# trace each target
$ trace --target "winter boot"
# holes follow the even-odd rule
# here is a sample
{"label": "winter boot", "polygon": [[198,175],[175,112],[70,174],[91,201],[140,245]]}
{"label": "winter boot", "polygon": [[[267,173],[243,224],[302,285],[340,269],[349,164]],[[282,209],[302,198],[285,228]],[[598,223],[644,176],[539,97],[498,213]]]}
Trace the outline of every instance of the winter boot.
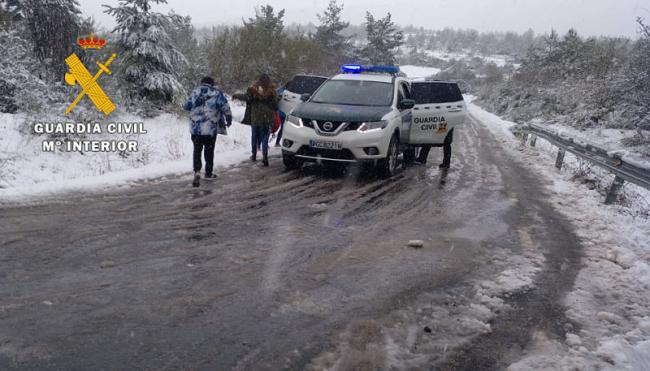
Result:
{"label": "winter boot", "polygon": [[216,180],[217,179],[217,175],[215,174],[206,174],[205,176],[205,180],[212,181]]}
{"label": "winter boot", "polygon": [[201,175],[200,177],[200,172],[195,172],[194,175],[192,186],[195,187],[195,188],[200,186],[200,181]]}
{"label": "winter boot", "polygon": [[256,153],[253,153],[250,157],[250,159],[252,162],[256,162]]}
{"label": "winter boot", "polygon": [[268,157],[267,155],[264,155],[263,160],[263,165],[264,167],[268,167],[269,166]]}

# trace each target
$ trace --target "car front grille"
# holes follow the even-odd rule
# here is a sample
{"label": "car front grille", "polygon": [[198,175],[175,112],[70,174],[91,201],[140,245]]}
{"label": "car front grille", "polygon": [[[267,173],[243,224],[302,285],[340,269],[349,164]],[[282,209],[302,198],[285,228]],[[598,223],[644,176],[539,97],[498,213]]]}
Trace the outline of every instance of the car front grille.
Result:
{"label": "car front grille", "polygon": [[347,160],[354,160],[355,158],[351,151],[347,149],[338,150],[322,149],[316,148],[312,148],[308,146],[302,146],[297,153],[297,155],[301,155],[313,157],[320,157],[332,159]]}
{"label": "car front grille", "polygon": [[332,136],[336,135],[340,132],[345,131],[351,131],[356,130],[360,127],[361,123],[357,122],[351,122],[329,121],[321,120],[303,119],[304,126],[314,129],[316,129],[319,134],[327,136]]}

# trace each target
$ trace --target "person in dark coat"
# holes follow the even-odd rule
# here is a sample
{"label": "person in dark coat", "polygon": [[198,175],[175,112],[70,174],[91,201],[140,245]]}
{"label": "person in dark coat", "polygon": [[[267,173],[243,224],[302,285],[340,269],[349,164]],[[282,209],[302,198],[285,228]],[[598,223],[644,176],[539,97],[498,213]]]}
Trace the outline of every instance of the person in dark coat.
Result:
{"label": "person in dark coat", "polygon": [[202,167],[201,157],[203,152],[205,160],[205,179],[212,180],[217,177],[213,172],[214,150],[219,125],[224,125],[229,127],[232,123],[232,116],[229,104],[223,92],[218,89],[214,86],[214,80],[210,77],[204,77],[201,81],[201,85],[193,91],[183,106],[185,110],[190,111],[190,128],[191,138],[194,145],[193,158],[193,163],[194,177],[193,186],[198,188],[200,181],[200,171]]}
{"label": "person in dark coat", "polygon": [[261,74],[256,83],[251,86],[242,94],[234,94],[233,99],[241,100],[246,102],[246,108],[244,118],[241,123],[252,126],[251,145],[252,153],[251,160],[256,162],[258,148],[261,146],[263,157],[263,166],[269,166],[268,157],[268,145],[270,132],[274,122],[275,114],[278,109],[279,98],[276,92],[276,88],[268,74]]}

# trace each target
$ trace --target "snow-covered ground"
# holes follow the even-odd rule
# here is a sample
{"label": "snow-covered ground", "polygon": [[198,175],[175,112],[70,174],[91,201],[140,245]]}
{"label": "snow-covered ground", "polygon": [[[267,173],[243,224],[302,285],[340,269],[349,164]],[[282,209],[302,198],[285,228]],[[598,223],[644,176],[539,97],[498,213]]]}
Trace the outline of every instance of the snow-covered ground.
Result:
{"label": "snow-covered ground", "polygon": [[[566,297],[564,303],[568,309],[566,315],[578,325],[574,332],[568,334],[564,342],[549,339],[542,334],[535,336],[531,350],[522,360],[511,366],[509,370],[602,370],[650,370],[650,221],[645,217],[632,215],[621,207],[604,205],[602,195],[572,180],[573,174],[567,171],[557,172],[553,166],[555,153],[550,145],[545,145],[541,139],[535,148],[521,146],[509,130],[514,124],[487,112],[475,105],[469,104],[471,115],[486,126],[504,145],[503,147],[546,181],[550,183],[553,196],[551,201],[557,209],[571,220],[584,248],[583,268],[579,273],[573,289]],[[646,200],[650,200],[650,191],[635,189]],[[567,154],[566,162],[577,164],[578,160]]]}
{"label": "snow-covered ground", "polygon": [[[0,201],[11,201],[37,196],[43,196],[57,192],[81,189],[98,189],[127,185],[135,181],[191,171],[192,165],[192,150],[187,117],[167,114],[150,119],[144,119],[124,114],[118,117],[112,117],[112,121],[129,122],[143,121],[147,133],[135,135],[103,134],[89,135],[87,139],[136,140],[139,144],[138,152],[123,156],[115,152],[98,153],[58,152],[42,152],[42,143],[48,136],[31,133],[33,125],[23,114],[0,114],[0,130],[3,134],[0,138]],[[235,122],[229,130],[228,136],[218,136],[215,154],[215,166],[219,168],[239,162],[246,158],[250,141],[250,128]],[[243,115],[243,106],[232,104],[234,119],[239,121]]]}
{"label": "snow-covered ground", "polygon": [[426,67],[409,65],[403,65],[405,66],[400,66],[400,70],[406,74],[410,78],[414,80],[423,80],[426,78],[431,77],[437,74],[441,71],[439,68]]}
{"label": "snow-covered ground", "polygon": [[457,60],[468,60],[475,57],[482,59],[486,62],[491,62],[495,63],[499,67],[503,67],[509,64],[514,64],[514,60],[512,57],[505,55],[480,55],[478,54],[472,55],[466,52],[447,52],[439,50],[428,50],[424,52],[429,56],[446,61]]}
{"label": "snow-covered ground", "polygon": [[[650,150],[644,145],[623,147],[622,142],[625,138],[630,138],[637,134],[638,130],[626,129],[613,129],[599,128],[579,129],[559,124],[553,124],[546,127],[563,136],[567,136],[579,142],[590,144],[605,149],[611,154],[616,153],[626,162],[645,168],[650,169]],[[650,136],[650,131],[643,131],[644,136]]]}

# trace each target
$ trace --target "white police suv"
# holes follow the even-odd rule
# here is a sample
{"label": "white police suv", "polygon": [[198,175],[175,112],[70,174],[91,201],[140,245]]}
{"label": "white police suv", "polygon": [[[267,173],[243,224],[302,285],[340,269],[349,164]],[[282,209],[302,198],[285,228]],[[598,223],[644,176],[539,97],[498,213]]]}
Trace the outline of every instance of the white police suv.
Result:
{"label": "white police suv", "polygon": [[413,109],[417,102],[411,98],[411,83],[407,78],[399,76],[399,67],[346,65],[342,67],[343,73],[332,77],[310,96],[303,96],[305,102],[297,106],[287,118],[284,129],[282,151],[284,164],[289,169],[297,169],[306,161],[317,161],[327,164],[364,162],[373,163],[381,176],[392,176],[398,169],[402,153],[412,152],[411,147],[431,144],[436,145],[443,133],[451,129],[449,123],[436,107],[425,103],[420,109],[431,112],[431,117],[419,115],[418,121],[429,126],[418,125],[418,130],[413,130]]}

